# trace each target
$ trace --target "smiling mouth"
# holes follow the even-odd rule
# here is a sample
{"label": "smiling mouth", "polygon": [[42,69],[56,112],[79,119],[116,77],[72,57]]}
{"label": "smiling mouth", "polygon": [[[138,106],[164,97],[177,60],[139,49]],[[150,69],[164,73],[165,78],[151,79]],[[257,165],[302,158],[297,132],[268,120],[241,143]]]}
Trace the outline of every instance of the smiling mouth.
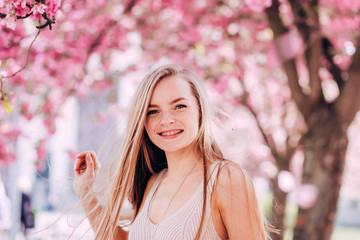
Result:
{"label": "smiling mouth", "polygon": [[159,135],[162,136],[173,136],[183,132],[183,130],[171,130],[173,131],[160,132]]}

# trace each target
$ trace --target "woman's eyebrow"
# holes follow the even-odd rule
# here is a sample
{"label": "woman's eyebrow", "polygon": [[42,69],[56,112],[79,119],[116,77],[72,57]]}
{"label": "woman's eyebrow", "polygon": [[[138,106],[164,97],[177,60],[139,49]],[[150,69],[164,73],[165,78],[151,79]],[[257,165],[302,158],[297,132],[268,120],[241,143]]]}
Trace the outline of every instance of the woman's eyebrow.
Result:
{"label": "woman's eyebrow", "polygon": [[[177,102],[184,100],[188,100],[189,99],[182,97],[178,97],[180,98],[177,98],[171,101],[170,104],[171,105],[176,103]],[[148,108],[149,106],[149,108],[153,108],[160,107],[158,105],[154,104],[149,104]]]}

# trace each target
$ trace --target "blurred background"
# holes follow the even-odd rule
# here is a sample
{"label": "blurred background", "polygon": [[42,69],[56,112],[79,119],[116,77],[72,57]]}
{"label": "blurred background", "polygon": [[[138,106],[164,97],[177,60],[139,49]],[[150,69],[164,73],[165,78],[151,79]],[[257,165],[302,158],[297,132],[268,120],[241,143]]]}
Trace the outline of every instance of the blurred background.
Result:
{"label": "blurred background", "polygon": [[31,0],[0,1],[0,239],[93,239],[93,234],[72,189],[73,162],[77,153],[90,149],[100,152],[109,133],[120,137],[128,105],[134,90],[148,71],[163,63],[175,63],[194,68],[203,80],[218,119],[215,131],[219,143],[227,157],[237,162],[252,175],[262,208],[269,222],[281,231],[272,239],[341,240],[360,239],[360,166],[357,162],[360,158],[360,44],[360,2],[351,0],[320,0],[298,1],[276,0],[200,0],[188,1],[166,0],[162,1],[134,0],[119,1],[90,0],[86,1],[60,0],[37,1]]}

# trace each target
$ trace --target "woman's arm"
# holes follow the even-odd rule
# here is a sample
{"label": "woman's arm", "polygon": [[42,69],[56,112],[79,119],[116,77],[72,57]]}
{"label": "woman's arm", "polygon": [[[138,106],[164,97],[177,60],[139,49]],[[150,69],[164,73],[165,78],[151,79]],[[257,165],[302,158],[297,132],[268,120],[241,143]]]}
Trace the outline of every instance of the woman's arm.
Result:
{"label": "woman's arm", "polygon": [[[77,155],[76,160],[74,166],[75,174],[75,178],[73,183],[73,187],[75,192],[80,200],[82,206],[86,214],[92,228],[96,232],[99,226],[100,221],[103,216],[103,207],[99,203],[97,198],[95,194],[92,190],[97,174],[97,173],[100,168],[100,164],[94,152],[92,151],[88,151]],[[113,239],[127,239],[128,232],[119,227],[114,234]]]}
{"label": "woman's arm", "polygon": [[214,191],[214,207],[219,211],[229,239],[234,239],[245,240],[249,239],[256,240],[264,240],[265,236],[264,221],[263,216],[259,208],[255,192],[251,178],[238,166],[234,163],[227,163],[220,171]]}

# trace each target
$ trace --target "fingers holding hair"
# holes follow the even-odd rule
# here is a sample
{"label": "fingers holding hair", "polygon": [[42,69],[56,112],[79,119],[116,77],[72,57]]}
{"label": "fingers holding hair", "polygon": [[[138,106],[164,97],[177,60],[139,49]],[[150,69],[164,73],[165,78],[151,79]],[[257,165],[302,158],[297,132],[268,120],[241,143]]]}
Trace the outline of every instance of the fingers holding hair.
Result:
{"label": "fingers holding hair", "polygon": [[81,153],[76,156],[76,159],[74,165],[74,170],[76,174],[80,175],[87,172],[96,175],[98,171],[100,168],[100,164],[94,151],[90,150],[91,151],[86,151]]}

